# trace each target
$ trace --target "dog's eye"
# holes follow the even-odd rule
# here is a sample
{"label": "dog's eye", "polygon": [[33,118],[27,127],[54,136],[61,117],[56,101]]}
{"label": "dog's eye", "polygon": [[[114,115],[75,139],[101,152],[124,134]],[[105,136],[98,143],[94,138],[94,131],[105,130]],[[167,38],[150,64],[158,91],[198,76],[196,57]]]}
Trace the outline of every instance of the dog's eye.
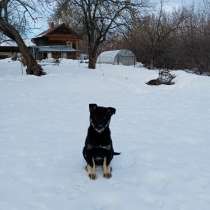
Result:
{"label": "dog's eye", "polygon": [[109,107],[107,112],[111,115],[115,114],[116,113],[116,109],[112,107]]}

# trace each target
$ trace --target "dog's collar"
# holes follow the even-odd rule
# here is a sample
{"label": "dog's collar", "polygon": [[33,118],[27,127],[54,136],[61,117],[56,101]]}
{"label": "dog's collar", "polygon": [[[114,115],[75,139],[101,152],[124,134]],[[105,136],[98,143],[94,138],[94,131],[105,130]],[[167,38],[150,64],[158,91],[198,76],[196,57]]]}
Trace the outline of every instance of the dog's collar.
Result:
{"label": "dog's collar", "polygon": [[109,126],[110,122],[110,120],[108,121],[106,125],[102,128],[100,129],[96,128],[93,122],[92,123],[92,119],[90,119],[90,123],[93,128],[96,132],[101,133]]}
{"label": "dog's collar", "polygon": [[111,150],[111,144],[104,146],[100,145],[98,146],[94,146],[90,144],[87,144],[87,149],[89,150],[95,148],[97,148],[107,150]]}

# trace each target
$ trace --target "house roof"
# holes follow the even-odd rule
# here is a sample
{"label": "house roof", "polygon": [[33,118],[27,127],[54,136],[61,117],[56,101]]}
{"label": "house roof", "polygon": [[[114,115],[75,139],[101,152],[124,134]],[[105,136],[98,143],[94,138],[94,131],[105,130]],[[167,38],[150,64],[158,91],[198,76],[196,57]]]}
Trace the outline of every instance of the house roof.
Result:
{"label": "house roof", "polygon": [[[5,41],[4,41],[0,43],[0,47],[18,47],[16,42],[12,40],[7,40]],[[23,40],[26,45],[26,46],[31,47],[29,46],[34,46],[34,42],[33,44],[30,39],[25,39]]]}
{"label": "house roof", "polygon": [[[80,36],[74,31],[64,23],[63,23],[61,24],[60,24],[56,26],[55,26],[52,28],[50,28],[42,32],[35,37],[33,38],[35,39],[48,36],[52,34],[64,34],[64,33],[73,35],[80,39]],[[64,31],[61,31],[62,30]]]}

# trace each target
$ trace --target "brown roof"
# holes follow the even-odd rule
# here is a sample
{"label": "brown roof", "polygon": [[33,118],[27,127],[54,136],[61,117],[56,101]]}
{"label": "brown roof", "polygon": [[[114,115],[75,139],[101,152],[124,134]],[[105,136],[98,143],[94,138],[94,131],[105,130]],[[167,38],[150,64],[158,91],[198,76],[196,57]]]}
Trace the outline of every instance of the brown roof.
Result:
{"label": "brown roof", "polygon": [[[54,28],[49,28],[49,29],[44,31],[36,36],[34,39],[40,38],[43,37],[50,35],[54,33],[66,34],[70,34],[75,36],[79,39],[81,39],[81,37],[74,31],[64,23],[60,24],[56,26],[52,27]],[[63,30],[64,31],[59,31],[59,30]]]}

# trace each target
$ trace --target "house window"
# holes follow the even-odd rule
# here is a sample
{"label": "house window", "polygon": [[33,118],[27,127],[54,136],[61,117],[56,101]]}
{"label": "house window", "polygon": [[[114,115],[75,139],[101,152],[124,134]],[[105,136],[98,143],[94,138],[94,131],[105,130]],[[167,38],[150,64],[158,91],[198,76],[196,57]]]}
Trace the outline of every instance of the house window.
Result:
{"label": "house window", "polygon": [[66,45],[71,48],[72,48],[72,42],[68,41],[67,43],[66,41]]}
{"label": "house window", "polygon": [[76,43],[74,42],[72,46],[75,50],[76,48]]}

